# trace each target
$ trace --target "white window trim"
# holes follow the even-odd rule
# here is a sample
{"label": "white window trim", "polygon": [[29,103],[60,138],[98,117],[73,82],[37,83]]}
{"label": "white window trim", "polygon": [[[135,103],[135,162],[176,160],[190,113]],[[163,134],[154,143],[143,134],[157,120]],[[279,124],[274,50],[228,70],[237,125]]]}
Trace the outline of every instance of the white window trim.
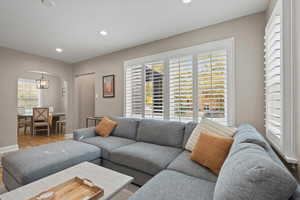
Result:
{"label": "white window trim", "polygon": [[[193,81],[194,85],[193,88],[193,92],[195,92],[197,88],[197,84],[195,84],[195,80],[197,83],[197,73],[195,73],[196,63],[196,56],[209,52],[217,51],[221,49],[226,49],[228,58],[227,69],[228,76],[227,79],[227,85],[228,89],[227,94],[227,101],[228,125],[235,126],[236,121],[235,118],[235,71],[235,58],[234,53],[235,42],[234,38],[229,38],[227,39],[210,42],[195,46],[191,47],[174,50],[158,54],[130,60],[124,62],[123,73],[125,78],[126,69],[127,67],[135,65],[142,65],[149,62],[149,63],[154,62],[158,60],[163,60],[165,63],[165,72],[168,72],[169,69],[168,64],[169,59],[173,57],[177,57],[189,55],[193,55],[193,66]],[[164,102],[165,110],[165,119],[168,120],[169,106],[168,96],[167,94]],[[126,113],[126,77],[124,80],[124,86],[123,115],[127,114]],[[198,99],[197,95],[192,95],[194,96],[193,100],[196,102],[196,106],[194,106],[194,121],[196,121],[198,111],[195,112],[198,108]],[[165,93],[169,92],[169,87],[168,83],[169,81],[168,76],[165,76]]]}
{"label": "white window trim", "polygon": [[289,66],[287,67],[281,67],[281,77],[282,105],[281,103],[282,111],[281,113],[282,117],[282,125],[281,132],[283,133],[281,139],[279,139],[275,136],[267,132],[267,137],[276,150],[282,155],[287,162],[293,164],[297,163],[296,149],[295,116],[295,106],[294,102],[295,96],[295,75],[294,53],[295,53],[293,44],[294,38],[294,12],[295,14],[294,5],[294,0],[278,0],[278,1],[270,18],[271,21],[275,16],[276,12],[280,9],[281,15],[281,35],[281,66]]}

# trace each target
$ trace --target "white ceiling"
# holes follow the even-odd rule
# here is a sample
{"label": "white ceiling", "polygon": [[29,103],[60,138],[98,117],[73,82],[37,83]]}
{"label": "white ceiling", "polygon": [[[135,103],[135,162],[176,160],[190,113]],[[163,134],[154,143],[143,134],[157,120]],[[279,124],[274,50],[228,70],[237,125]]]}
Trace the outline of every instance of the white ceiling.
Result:
{"label": "white ceiling", "polygon": [[[269,0],[193,0],[191,4],[187,5],[183,4],[181,0],[55,0],[57,6],[49,8],[41,4],[40,0],[0,0],[0,46],[11,48],[34,54],[61,60],[72,63],[100,55],[149,42],[192,30],[265,10],[267,7]],[[101,36],[98,32],[104,29],[108,31],[109,35],[105,37]],[[57,47],[61,48],[65,51],[59,55],[55,50]]]}

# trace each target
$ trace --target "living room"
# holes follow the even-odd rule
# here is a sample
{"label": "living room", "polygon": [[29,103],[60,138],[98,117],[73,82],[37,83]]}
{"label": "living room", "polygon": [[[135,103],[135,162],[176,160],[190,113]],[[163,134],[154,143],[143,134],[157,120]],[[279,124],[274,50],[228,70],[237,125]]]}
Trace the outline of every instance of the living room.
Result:
{"label": "living room", "polygon": [[[209,0],[123,1],[98,1],[36,0],[29,1],[5,0],[0,3],[0,88],[4,93],[1,103],[1,124],[0,155],[2,162],[3,181],[0,180],[0,199],[12,199],[12,195],[20,195],[19,199],[29,199],[68,180],[51,183],[57,173],[65,174],[68,167],[75,167],[85,161],[92,161],[70,156],[73,144],[78,156],[82,145],[94,155],[82,156],[87,159],[97,154],[102,154],[95,162],[106,169],[89,167],[96,172],[109,169],[120,173],[120,188],[107,186],[95,177],[85,176],[105,191],[101,199],[157,199],[287,199],[299,199],[300,195],[295,188],[295,181],[299,180],[300,140],[300,100],[300,69],[300,33],[299,12],[300,4],[299,0],[261,0],[229,1]],[[64,113],[64,134],[59,136],[55,131],[48,135],[46,131],[37,134],[37,138],[27,131],[28,139],[24,142],[43,146],[20,145],[20,134],[17,130],[18,124],[18,79],[28,77],[28,73],[38,73],[32,80],[49,80],[49,91],[55,87],[54,83],[61,82],[58,87],[59,99],[63,99],[63,105],[56,105],[53,114]],[[223,171],[235,169],[238,177],[245,177],[234,167],[227,167],[237,142],[263,146],[277,165],[283,166],[284,170],[271,168],[253,176],[262,180],[261,189],[236,180],[229,181],[233,188],[237,183],[242,189],[241,196],[234,196],[227,186],[221,193],[219,184],[225,176],[234,175]],[[222,136],[229,136],[233,141],[217,173],[206,173],[211,167],[190,159],[195,144],[190,140],[205,121],[223,130]],[[106,121],[116,124],[108,137],[92,139],[94,126]],[[200,178],[202,172],[206,180],[215,184],[203,186],[202,193],[213,193],[207,196],[192,188],[186,188],[181,185],[198,182],[184,176]],[[171,173],[182,170],[175,167],[177,160],[181,160],[186,152],[191,169],[181,175]],[[30,160],[34,161],[40,157],[48,166],[26,165]],[[137,143],[141,143],[141,154],[126,159],[120,149],[132,154],[140,151]],[[160,190],[169,178],[176,191],[168,195],[172,189]],[[166,158],[146,153],[152,143],[157,145],[153,153],[165,154]],[[55,148],[60,155],[55,161],[45,157],[45,152],[54,153]],[[50,108],[53,102],[26,106],[31,110],[36,107]],[[61,142],[79,142],[80,144],[67,143],[70,147],[61,146]],[[150,158],[161,159],[158,163],[149,162]],[[193,165],[205,166],[205,173]],[[133,123],[137,125],[137,131],[129,129]],[[111,153],[106,145],[115,146]],[[124,137],[117,143],[113,137]],[[269,177],[273,177],[273,183],[268,185]],[[219,193],[231,194],[221,198]],[[68,90],[63,93],[65,81]],[[182,184],[176,177],[182,175]],[[206,141],[207,148],[214,145]],[[39,188],[37,182],[46,184]],[[102,147],[102,141],[110,141]],[[246,196],[256,192],[257,196]],[[241,136],[247,130],[249,135]],[[72,166],[62,165],[73,162]],[[71,161],[66,158],[76,159]]]}

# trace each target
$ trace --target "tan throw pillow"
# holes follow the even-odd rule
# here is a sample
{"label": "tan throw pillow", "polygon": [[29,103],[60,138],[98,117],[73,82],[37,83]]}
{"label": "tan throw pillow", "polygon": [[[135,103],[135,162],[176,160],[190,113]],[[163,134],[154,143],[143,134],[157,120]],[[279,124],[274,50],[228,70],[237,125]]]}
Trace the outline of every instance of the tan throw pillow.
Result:
{"label": "tan throw pillow", "polygon": [[111,133],[115,127],[116,125],[117,127],[117,122],[111,120],[105,117],[97,124],[96,129],[95,129],[98,134],[103,137],[108,137]]}
{"label": "tan throw pillow", "polygon": [[218,175],[224,162],[228,155],[231,146],[234,140],[233,138],[221,136],[210,133],[202,132],[204,133],[201,133],[198,141],[192,152],[191,156],[191,160],[192,160],[210,169],[214,174]]}
{"label": "tan throw pillow", "polygon": [[193,151],[193,149],[197,142],[201,132],[207,132],[222,136],[231,137],[233,136],[237,129],[232,127],[228,127],[221,124],[208,119],[202,119],[200,123],[196,126],[189,138],[185,146],[185,149],[191,151]]}

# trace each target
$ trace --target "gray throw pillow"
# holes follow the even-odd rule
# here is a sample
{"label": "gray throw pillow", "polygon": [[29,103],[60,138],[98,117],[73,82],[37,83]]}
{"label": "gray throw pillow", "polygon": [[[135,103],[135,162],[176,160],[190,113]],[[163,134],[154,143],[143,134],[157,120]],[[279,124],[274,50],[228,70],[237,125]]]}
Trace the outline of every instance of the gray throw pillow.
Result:
{"label": "gray throw pillow", "polygon": [[214,196],[214,200],[286,200],[290,198],[296,189],[297,183],[290,173],[284,168],[276,163],[269,157],[264,148],[255,144],[242,143],[230,153],[221,170],[216,184]]}

